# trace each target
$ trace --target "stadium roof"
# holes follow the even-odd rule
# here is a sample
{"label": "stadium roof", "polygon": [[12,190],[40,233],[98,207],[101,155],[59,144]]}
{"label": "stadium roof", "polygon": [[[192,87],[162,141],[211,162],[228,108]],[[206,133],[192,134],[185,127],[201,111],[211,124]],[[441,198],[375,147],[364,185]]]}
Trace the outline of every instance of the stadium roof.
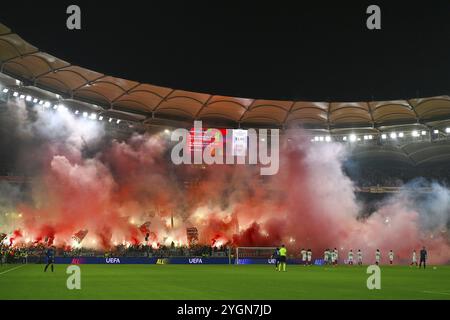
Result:
{"label": "stadium roof", "polygon": [[434,97],[407,99],[389,101],[337,102],[281,101],[221,96],[157,86],[105,75],[67,62],[42,51],[27,42],[0,23],[0,71],[22,81],[27,85],[43,89],[60,95],[69,101],[78,101],[97,105],[107,112],[122,113],[145,124],[172,123],[190,123],[194,120],[202,120],[209,124],[224,127],[271,127],[282,128],[299,127],[330,130],[342,128],[377,128],[394,125],[409,124],[435,125],[441,121],[450,119],[450,96],[446,95]]}
{"label": "stadium roof", "polygon": [[444,140],[431,143],[428,141],[412,142],[401,145],[360,145],[356,146],[351,154],[351,160],[361,163],[366,163],[377,164],[384,167],[387,163],[391,166],[394,164],[398,165],[404,168],[409,168],[419,166],[429,166],[434,165],[447,164],[450,158],[450,144],[448,140]]}

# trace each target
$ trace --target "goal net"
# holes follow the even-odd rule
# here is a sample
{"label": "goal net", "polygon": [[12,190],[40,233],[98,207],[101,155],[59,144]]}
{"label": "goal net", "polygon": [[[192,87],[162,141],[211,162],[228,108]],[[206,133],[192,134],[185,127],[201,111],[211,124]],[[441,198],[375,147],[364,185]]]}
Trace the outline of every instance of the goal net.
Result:
{"label": "goal net", "polygon": [[245,264],[245,260],[248,259],[267,259],[267,260],[271,259],[276,247],[237,247],[236,249],[235,264]]}

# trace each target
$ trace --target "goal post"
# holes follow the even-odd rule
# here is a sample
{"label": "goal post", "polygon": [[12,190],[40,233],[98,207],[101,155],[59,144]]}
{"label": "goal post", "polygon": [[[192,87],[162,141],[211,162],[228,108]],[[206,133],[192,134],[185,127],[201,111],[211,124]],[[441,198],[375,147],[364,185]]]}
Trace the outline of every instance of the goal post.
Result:
{"label": "goal post", "polygon": [[269,259],[273,256],[274,250],[278,247],[236,247],[235,265],[236,264],[241,264],[242,259]]}

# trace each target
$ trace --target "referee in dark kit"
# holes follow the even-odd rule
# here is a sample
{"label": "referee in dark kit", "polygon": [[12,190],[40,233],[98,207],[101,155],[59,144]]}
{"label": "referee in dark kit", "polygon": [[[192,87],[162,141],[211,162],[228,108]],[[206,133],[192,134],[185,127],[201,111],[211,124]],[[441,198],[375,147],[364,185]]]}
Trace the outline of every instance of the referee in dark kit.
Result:
{"label": "referee in dark kit", "polygon": [[424,269],[426,268],[427,252],[425,248],[424,246],[420,252],[420,259],[419,268],[421,268],[423,262]]}

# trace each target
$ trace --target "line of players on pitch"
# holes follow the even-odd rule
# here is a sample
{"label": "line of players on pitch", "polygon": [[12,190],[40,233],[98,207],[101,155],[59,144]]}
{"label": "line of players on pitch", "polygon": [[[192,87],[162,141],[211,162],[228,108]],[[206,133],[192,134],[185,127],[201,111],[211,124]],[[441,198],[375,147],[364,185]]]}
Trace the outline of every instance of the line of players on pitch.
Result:
{"label": "line of players on pitch", "polygon": [[[332,265],[334,266],[338,264],[339,253],[336,247],[334,250],[328,249],[324,250],[324,265]],[[306,250],[303,248],[300,253],[301,255],[301,259],[305,266],[312,265],[312,252],[310,248]],[[425,261],[427,257],[427,253],[424,247],[420,252],[420,266],[423,264],[425,268]],[[348,253],[348,257],[347,262],[349,265],[353,265],[355,256],[352,248]],[[363,262],[363,257],[362,253],[360,249],[356,253],[357,264],[362,266]],[[418,266],[417,259],[417,255],[416,250],[413,250],[412,255],[411,266]],[[381,253],[378,248],[375,252],[375,264],[379,265],[381,261]],[[388,253],[389,264],[392,265],[394,261],[394,253],[392,249]]]}

